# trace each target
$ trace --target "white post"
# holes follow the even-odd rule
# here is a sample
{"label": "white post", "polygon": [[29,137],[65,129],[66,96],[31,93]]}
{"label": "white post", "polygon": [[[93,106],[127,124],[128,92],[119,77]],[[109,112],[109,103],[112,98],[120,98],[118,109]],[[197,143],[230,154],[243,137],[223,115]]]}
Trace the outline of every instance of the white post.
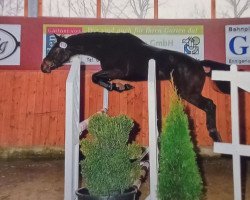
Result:
{"label": "white post", "polygon": [[149,153],[150,173],[150,196],[146,198],[152,200],[157,200],[157,194],[158,174],[158,138],[157,117],[157,106],[156,85],[156,73],[155,60],[151,60],[149,61],[148,74],[148,105],[149,125]]}
{"label": "white post", "polygon": [[65,139],[65,173],[64,196],[64,200],[73,200],[77,198],[75,194],[76,189],[78,189],[79,179],[79,128],[78,128],[80,120],[79,116],[80,102],[80,61],[78,57],[73,58],[73,59],[66,83],[66,104]]}
{"label": "white post", "polygon": [[109,95],[108,91],[109,92],[108,90],[104,88],[103,93],[103,109],[107,111],[108,109],[109,98],[108,93]]}
{"label": "white post", "polygon": [[[240,136],[239,138],[240,133],[239,128],[239,113],[238,88],[237,81],[231,80],[231,109],[232,129],[232,144],[240,145]],[[233,156],[233,170],[234,190],[234,199],[237,200],[241,200],[242,198],[241,179],[241,155],[236,152],[234,152],[232,158]],[[231,66],[231,72],[233,73],[237,73],[237,66],[235,65],[233,66]]]}
{"label": "white post", "polygon": [[214,142],[214,152],[219,153],[231,154],[233,158],[233,169],[234,191],[234,200],[242,200],[241,177],[241,156],[250,156],[250,145],[244,145],[240,144],[240,139],[239,134],[240,136],[239,125],[239,116],[238,87],[250,92],[250,72],[239,72],[236,65],[232,65],[229,71],[212,71],[212,79],[214,80],[231,81],[231,107],[232,129],[232,144]]}
{"label": "white post", "polygon": [[[65,138],[65,172],[64,195],[64,200],[73,200],[78,199],[74,192],[78,189],[79,181],[79,135],[81,131],[87,127],[84,121],[80,124],[80,59],[77,57],[73,57],[71,66],[66,83],[66,101]],[[104,89],[103,104],[103,111],[106,112],[108,108],[108,90]]]}

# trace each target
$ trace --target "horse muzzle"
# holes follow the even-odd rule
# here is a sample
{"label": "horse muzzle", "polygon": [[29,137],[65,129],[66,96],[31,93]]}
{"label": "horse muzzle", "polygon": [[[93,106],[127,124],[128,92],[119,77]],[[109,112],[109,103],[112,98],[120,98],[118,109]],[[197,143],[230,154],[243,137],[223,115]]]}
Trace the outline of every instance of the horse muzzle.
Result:
{"label": "horse muzzle", "polygon": [[46,61],[44,60],[41,65],[41,71],[44,73],[51,73],[51,68],[52,70],[53,63],[52,63],[48,61]]}

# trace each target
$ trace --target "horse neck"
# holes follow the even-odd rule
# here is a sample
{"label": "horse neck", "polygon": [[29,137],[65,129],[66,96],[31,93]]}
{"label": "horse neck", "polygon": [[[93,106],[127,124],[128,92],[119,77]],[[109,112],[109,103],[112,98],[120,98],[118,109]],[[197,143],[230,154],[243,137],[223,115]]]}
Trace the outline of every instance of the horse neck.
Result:
{"label": "horse neck", "polygon": [[89,35],[83,33],[83,34],[76,35],[72,36],[69,38],[69,42],[70,42],[72,46],[74,51],[73,52],[74,55],[79,54],[87,55],[91,56],[96,57],[96,50],[97,50],[95,46],[95,41],[93,37],[89,37]]}

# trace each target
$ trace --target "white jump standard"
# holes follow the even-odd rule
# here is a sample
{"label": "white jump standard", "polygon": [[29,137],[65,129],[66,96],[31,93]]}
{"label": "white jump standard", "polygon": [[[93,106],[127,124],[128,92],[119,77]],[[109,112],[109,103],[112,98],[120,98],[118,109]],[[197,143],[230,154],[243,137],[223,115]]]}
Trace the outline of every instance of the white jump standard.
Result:
{"label": "white jump standard", "polygon": [[231,107],[232,129],[232,144],[226,143],[222,143],[214,142],[214,152],[219,153],[228,154],[232,155],[233,159],[233,169],[234,191],[234,200],[242,200],[241,177],[241,156],[250,156],[250,145],[246,145],[240,144],[240,140],[239,117],[239,104],[238,97],[239,99],[238,91],[238,87],[250,93],[250,72],[246,72],[238,71],[236,65],[232,65],[229,71],[212,71],[212,79],[214,80],[231,81]]}

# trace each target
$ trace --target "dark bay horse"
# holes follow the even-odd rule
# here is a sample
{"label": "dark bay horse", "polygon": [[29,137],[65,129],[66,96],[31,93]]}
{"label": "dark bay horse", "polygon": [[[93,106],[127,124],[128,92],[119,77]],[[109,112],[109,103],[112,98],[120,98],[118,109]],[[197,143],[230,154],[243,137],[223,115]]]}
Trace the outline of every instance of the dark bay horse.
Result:
{"label": "dark bay horse", "polygon": [[[199,61],[183,53],[154,47],[147,44],[137,37],[128,33],[81,33],[83,34],[74,35],[67,38],[55,35],[57,41],[42,62],[41,69],[44,73],[49,73],[53,70],[61,66],[68,61],[73,55],[81,54],[91,56],[99,60],[101,65],[101,71],[93,74],[92,79],[93,82],[111,91],[116,91],[120,92],[132,89],[132,85],[126,84],[122,85],[118,83],[110,82],[115,79],[134,81],[142,81],[147,80],[148,72],[148,61],[154,58],[156,62],[157,80],[169,80],[172,73],[173,80],[179,94],[182,98],[206,112],[206,124],[210,137],[215,141],[222,141],[216,127],[216,107],[212,100],[202,96],[202,91],[206,76],[210,76],[213,69],[220,70],[229,70],[229,65],[209,60],[205,60]],[[222,82],[216,82],[217,87],[223,92],[230,93],[230,86]],[[210,68],[208,71],[203,70],[205,66]]]}

